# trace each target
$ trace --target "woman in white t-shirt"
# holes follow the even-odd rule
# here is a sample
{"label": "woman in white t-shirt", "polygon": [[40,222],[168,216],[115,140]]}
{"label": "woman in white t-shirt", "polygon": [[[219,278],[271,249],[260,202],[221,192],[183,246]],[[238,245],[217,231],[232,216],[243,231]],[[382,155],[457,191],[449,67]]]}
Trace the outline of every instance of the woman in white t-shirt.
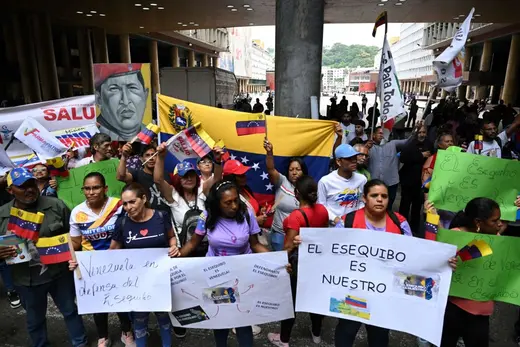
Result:
{"label": "woman in white t-shirt", "polygon": [[191,209],[203,211],[205,198],[214,182],[220,180],[222,176],[221,155],[223,150],[219,147],[215,147],[213,151],[214,161],[214,175],[202,183],[193,164],[186,160],[178,164],[176,168],[176,172],[172,178],[172,185],[168,184],[164,178],[164,162],[167,151],[167,147],[164,142],[157,149],[158,154],[154,170],[154,181],[160,191],[161,195],[165,198],[170,205],[171,210],[174,221],[174,227],[177,234],[181,233],[185,215]]}
{"label": "woman in white t-shirt", "polygon": [[[86,200],[73,209],[70,216],[70,236],[75,251],[103,251],[109,249],[115,227],[116,221],[122,212],[122,205],[120,199],[107,196],[108,188],[104,176],[98,172],[91,172],[85,176],[82,189],[85,196]],[[111,345],[108,328],[108,313],[97,313],[93,315],[98,335],[98,347],[107,347]],[[121,340],[125,346],[135,346],[134,338],[132,333],[131,322],[128,313],[117,313],[120,321],[120,326],[122,331]],[[77,266],[77,262],[69,261],[69,269],[74,270]]]}

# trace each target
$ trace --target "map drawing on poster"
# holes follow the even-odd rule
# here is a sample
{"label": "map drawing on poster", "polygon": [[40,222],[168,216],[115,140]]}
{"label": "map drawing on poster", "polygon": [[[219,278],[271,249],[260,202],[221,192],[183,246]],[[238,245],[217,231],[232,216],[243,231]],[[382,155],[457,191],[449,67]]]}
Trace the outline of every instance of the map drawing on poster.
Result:
{"label": "map drawing on poster", "polygon": [[152,120],[152,112],[150,78],[150,64],[131,64],[119,63],[117,64],[94,64],[95,97],[98,110],[97,122],[99,123],[100,132],[110,135],[113,141],[130,141]]}
{"label": "map drawing on poster", "polygon": [[299,256],[296,307],[297,312],[309,312],[344,319],[352,320],[393,330],[402,331],[422,338],[437,346],[440,344],[445,310],[447,302],[452,273],[447,260],[456,254],[456,246],[426,240],[383,232],[357,229],[336,229],[304,228],[301,232],[302,243],[299,247]]}
{"label": "map drawing on poster", "polygon": [[170,316],[173,325],[191,328],[214,329],[223,329],[272,322],[294,317],[293,305],[291,293],[289,276],[285,268],[287,261],[287,252],[271,252],[270,253],[254,254],[224,257],[190,258],[175,258],[170,272],[172,289],[172,312]]}

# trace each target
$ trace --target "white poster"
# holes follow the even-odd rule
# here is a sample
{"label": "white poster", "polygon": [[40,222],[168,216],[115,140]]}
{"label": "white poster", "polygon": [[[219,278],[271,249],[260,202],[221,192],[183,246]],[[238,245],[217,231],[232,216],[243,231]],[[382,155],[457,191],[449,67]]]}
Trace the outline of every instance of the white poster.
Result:
{"label": "white poster", "polygon": [[37,154],[41,160],[45,160],[55,158],[65,154],[68,148],[64,145],[52,134],[46,129],[36,120],[33,118],[27,118],[22,123],[15,133],[14,136]]}
{"label": "white poster", "polygon": [[82,279],[78,279],[75,273],[75,286],[79,314],[126,312],[171,312],[171,288],[169,278],[171,263],[167,248],[151,248],[149,249],[136,249],[76,252],[77,259],[81,273]]}
{"label": "white poster", "polygon": [[456,246],[417,238],[381,232],[356,229],[333,229],[305,228],[300,232],[303,242],[299,247],[299,257],[296,311],[308,312],[357,321],[394,330],[401,331],[420,337],[436,345],[440,345],[445,310],[451,281],[452,271],[448,264],[448,259],[456,254]]}
{"label": "white poster", "polygon": [[177,258],[173,260],[174,265],[171,269],[172,300],[173,306],[171,317],[172,325],[190,328],[219,329],[231,328],[278,321],[294,317],[293,303],[292,299],[289,276],[285,268],[288,261],[287,252],[271,252],[267,253],[222,257],[190,258]]}
{"label": "white poster", "polygon": [[[96,126],[96,114],[95,99],[94,95],[83,96],[49,101],[7,108],[0,108],[0,145],[4,147],[12,140],[16,131],[25,119],[30,117],[35,119],[46,129],[52,132],[84,126]],[[29,155],[33,153],[27,146],[15,138],[8,148],[7,152],[12,161],[17,165],[24,161]],[[36,159],[30,162],[33,164],[39,160]]]}
{"label": "white poster", "polygon": [[437,82],[436,86],[444,89],[450,92],[462,84],[463,78],[463,67],[465,59],[465,46],[471,25],[471,21],[474,11],[473,7],[469,14],[453,37],[451,45],[444,50],[433,62],[434,71],[437,76]]}

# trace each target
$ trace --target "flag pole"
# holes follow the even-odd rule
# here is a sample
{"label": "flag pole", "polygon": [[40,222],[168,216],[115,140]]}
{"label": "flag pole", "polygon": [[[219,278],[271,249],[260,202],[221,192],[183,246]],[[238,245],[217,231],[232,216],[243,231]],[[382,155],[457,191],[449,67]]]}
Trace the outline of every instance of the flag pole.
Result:
{"label": "flag pole", "polygon": [[[77,262],[77,260],[70,233],[67,236],[68,240],[69,250],[71,255],[71,259],[75,262]],[[75,270],[74,270],[79,281],[80,280],[82,279],[81,269],[80,271],[79,264],[78,265]]]}
{"label": "flag pole", "polygon": [[383,45],[382,45],[380,62],[378,78],[378,88],[376,88],[376,92],[375,94],[373,107],[371,127],[371,132],[369,140],[372,140],[374,132],[375,125],[375,121],[376,109],[377,109],[376,105],[377,101],[378,91],[381,92],[381,77],[383,62],[383,56],[384,52],[383,52],[385,40],[386,40],[387,34],[388,23],[385,23],[385,32],[383,40]]}

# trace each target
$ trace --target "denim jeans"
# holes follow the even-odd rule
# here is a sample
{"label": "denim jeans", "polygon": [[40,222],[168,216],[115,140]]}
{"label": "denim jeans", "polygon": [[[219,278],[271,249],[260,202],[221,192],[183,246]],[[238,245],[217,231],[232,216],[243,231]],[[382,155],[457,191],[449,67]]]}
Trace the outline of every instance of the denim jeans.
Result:
{"label": "denim jeans", "polygon": [[87,345],[87,339],[82,319],[78,314],[77,307],[75,303],[75,289],[72,271],[48,283],[36,286],[16,286],[15,288],[20,296],[23,307],[26,311],[27,329],[32,342],[33,347],[49,347],[47,332],[46,322],[47,306],[47,296],[50,294],[57,307],[63,315],[70,339],[74,347],[82,347]]}
{"label": "denim jeans", "polygon": [[12,291],[14,290],[14,286],[11,275],[11,270],[9,266],[4,262],[6,261],[1,261],[0,264],[0,276],[2,280],[7,291]]}
{"label": "denim jeans", "polygon": [[[246,327],[242,327],[236,328],[236,334],[238,342],[239,347],[253,347],[253,334],[251,325]],[[214,331],[214,335],[216,347],[227,347],[227,342],[229,331],[229,329],[219,329]]]}
{"label": "denim jeans", "polygon": [[273,251],[282,251],[284,247],[284,241],[285,235],[281,233],[277,232],[276,232],[272,230],[271,233],[271,246]]}
{"label": "denim jeans", "polygon": [[[353,321],[345,319],[338,319],[338,323],[335,332],[335,347],[352,347],[354,343],[357,333],[362,324],[361,322]],[[371,347],[388,347],[389,343],[389,329],[364,324],[367,332],[368,346]]]}
{"label": "denim jeans", "polygon": [[[147,343],[148,331],[148,322],[150,313],[146,312],[131,312],[132,317],[134,329],[135,342],[137,347],[146,347]],[[172,327],[170,318],[168,312],[155,312],[155,313],[159,327],[162,344],[163,347],[171,347],[172,341],[171,331]]]}

